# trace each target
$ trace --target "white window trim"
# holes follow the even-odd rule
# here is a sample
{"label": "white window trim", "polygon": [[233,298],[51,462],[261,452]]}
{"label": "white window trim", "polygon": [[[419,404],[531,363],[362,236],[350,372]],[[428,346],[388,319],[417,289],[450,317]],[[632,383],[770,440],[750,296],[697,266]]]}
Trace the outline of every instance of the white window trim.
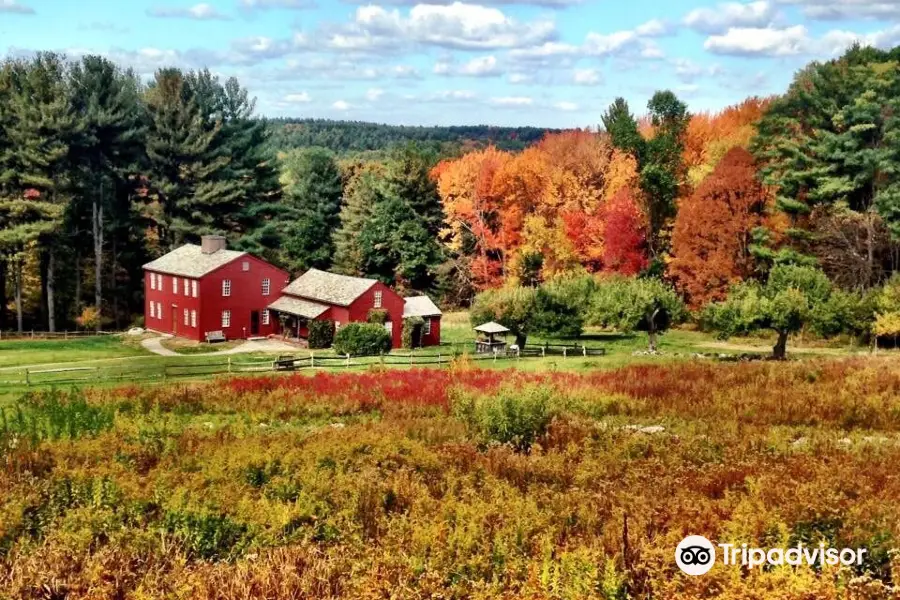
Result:
{"label": "white window trim", "polygon": [[189,325],[193,328],[196,328],[197,324],[197,318],[196,320],[197,315],[196,310],[191,310],[191,316],[190,314],[191,320],[191,325]]}
{"label": "white window trim", "polygon": [[178,294],[178,278],[174,276],[172,278],[172,288],[173,294]]}
{"label": "white window trim", "polygon": [[183,314],[184,327],[185,326],[189,326],[189,310],[185,307]]}
{"label": "white window trim", "polygon": [[383,302],[383,298],[382,291],[379,290],[374,292],[374,308],[378,309],[382,308]]}
{"label": "white window trim", "polygon": [[192,297],[197,298],[198,296],[198,284],[197,280],[193,280],[191,281],[192,293]]}
{"label": "white window trim", "polygon": [[268,277],[262,280],[262,296],[269,296],[271,288],[271,281]]}
{"label": "white window trim", "polygon": [[222,297],[231,297],[231,279],[226,279],[222,281]]}
{"label": "white window trim", "polygon": [[270,314],[268,309],[264,309],[262,312],[262,324],[268,326],[270,323]]}
{"label": "white window trim", "polygon": [[183,295],[187,298],[190,294],[190,282],[187,278],[183,279]]}
{"label": "white window trim", "polygon": [[222,310],[221,325],[223,328],[227,328],[231,326],[231,310]]}
{"label": "white window trim", "polygon": [[151,272],[150,275],[150,284],[151,290],[156,290],[156,274]]}
{"label": "white window trim", "polygon": [[242,271],[245,272],[249,272],[250,270],[250,261],[246,260],[242,262]]}
{"label": "white window trim", "polygon": [[150,307],[150,318],[154,318],[156,317],[155,304],[155,303],[156,302],[152,301],[149,303]]}
{"label": "white window trim", "polygon": [[430,318],[426,318],[424,322],[423,329],[423,334],[426,335],[430,335],[431,333],[431,320]]}

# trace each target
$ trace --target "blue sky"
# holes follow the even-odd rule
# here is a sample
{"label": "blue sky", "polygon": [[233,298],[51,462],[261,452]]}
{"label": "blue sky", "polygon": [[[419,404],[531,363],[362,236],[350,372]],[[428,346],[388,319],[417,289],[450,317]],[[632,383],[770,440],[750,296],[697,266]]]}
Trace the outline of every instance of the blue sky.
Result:
{"label": "blue sky", "polygon": [[102,54],[149,77],[159,66],[206,67],[223,76],[235,75],[257,97],[259,113],[271,116],[317,117],[408,124],[482,124],[575,127],[596,126],[604,109],[616,96],[624,96],[639,114],[655,89],[673,89],[695,111],[719,109],[747,97],[782,92],[796,70],[810,60],[831,58],[856,40],[885,48],[900,44],[900,0],[757,0],[745,3],[697,0],[329,0],[0,0],[0,44],[7,55],[25,55],[36,50],[56,50],[75,57],[88,53]]}

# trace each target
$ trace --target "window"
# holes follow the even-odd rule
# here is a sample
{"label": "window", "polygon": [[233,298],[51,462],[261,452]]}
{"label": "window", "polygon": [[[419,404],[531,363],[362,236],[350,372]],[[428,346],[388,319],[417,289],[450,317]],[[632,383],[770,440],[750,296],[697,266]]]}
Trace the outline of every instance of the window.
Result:
{"label": "window", "polygon": [[262,312],[262,324],[265,325],[269,325],[270,323],[270,314],[268,309],[264,309]]}
{"label": "window", "polygon": [[230,327],[231,317],[230,310],[223,310],[222,313],[221,325],[224,328]]}
{"label": "window", "polygon": [[374,308],[381,308],[382,306],[382,291],[375,291],[374,296]]}
{"label": "window", "polygon": [[150,282],[151,290],[156,290],[156,274],[154,273],[150,273]]}
{"label": "window", "polygon": [[189,311],[188,309],[184,309],[183,314],[184,325],[187,326],[189,325]]}
{"label": "window", "polygon": [[173,276],[172,279],[172,290],[173,294],[177,294],[178,292],[178,278]]}
{"label": "window", "polygon": [[155,306],[155,302],[151,301],[150,304],[150,315],[151,319],[156,317]]}
{"label": "window", "polygon": [[197,280],[193,280],[191,283],[192,291],[192,296],[195,298],[199,297],[198,296],[198,284]]}
{"label": "window", "polygon": [[431,319],[429,318],[424,321],[423,330],[423,334],[426,335],[430,335],[431,333]]}
{"label": "window", "polygon": [[246,272],[250,270],[250,265],[249,261],[243,261],[242,264],[242,270]]}
{"label": "window", "polygon": [[266,296],[270,295],[270,278],[266,278],[262,280],[262,293],[265,297]]}
{"label": "window", "polygon": [[196,310],[192,310],[191,313],[191,327],[196,327]]}
{"label": "window", "polygon": [[190,294],[190,283],[188,279],[184,279],[183,282],[183,292],[184,296],[189,296]]}
{"label": "window", "polygon": [[335,324],[335,331],[340,328],[340,321],[335,321],[334,326]]}
{"label": "window", "polygon": [[163,317],[162,310],[162,306],[160,302],[156,302],[156,313],[157,319],[162,319]]}
{"label": "window", "polygon": [[222,297],[229,297],[231,294],[231,280],[222,280]]}

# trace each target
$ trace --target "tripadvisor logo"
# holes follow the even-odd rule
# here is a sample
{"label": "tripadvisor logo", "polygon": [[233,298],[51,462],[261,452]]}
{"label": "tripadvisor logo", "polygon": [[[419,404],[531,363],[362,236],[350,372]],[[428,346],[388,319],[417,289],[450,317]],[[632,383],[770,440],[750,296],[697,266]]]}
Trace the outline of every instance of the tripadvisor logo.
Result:
{"label": "tripadvisor logo", "polygon": [[[841,549],[826,547],[824,543],[814,546],[807,546],[801,543],[791,548],[776,548],[766,549],[748,547],[747,543],[740,546],[727,543],[721,543],[717,545],[721,552],[721,560],[723,565],[738,565],[751,569],[768,565],[774,566],[787,564],[793,566],[805,565],[834,566],[840,564],[846,566],[861,565],[867,550],[846,548]],[[675,551],[676,564],[686,574],[695,576],[707,573],[716,562],[716,548],[706,537],[691,535],[680,541]]]}

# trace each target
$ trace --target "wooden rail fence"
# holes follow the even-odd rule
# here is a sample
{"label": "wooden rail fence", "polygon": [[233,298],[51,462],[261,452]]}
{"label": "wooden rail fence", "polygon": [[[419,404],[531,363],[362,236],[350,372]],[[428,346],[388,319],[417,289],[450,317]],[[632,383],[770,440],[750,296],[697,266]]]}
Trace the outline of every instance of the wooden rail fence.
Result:
{"label": "wooden rail fence", "polygon": [[[252,359],[221,357],[194,362],[188,357],[177,360],[185,362],[162,361],[155,364],[129,365],[125,363],[97,366],[63,366],[56,368],[25,368],[0,371],[0,388],[88,384],[121,381],[162,381],[214,375],[308,370],[312,369],[335,370],[377,366],[448,366],[460,353],[417,354],[412,352],[402,354],[392,353],[378,356],[320,355],[311,352],[308,356],[286,359]],[[547,345],[523,348],[520,352],[488,355],[467,354],[468,360],[475,362],[499,362],[524,360],[554,356],[573,358],[605,355],[605,349],[595,348]]]}

